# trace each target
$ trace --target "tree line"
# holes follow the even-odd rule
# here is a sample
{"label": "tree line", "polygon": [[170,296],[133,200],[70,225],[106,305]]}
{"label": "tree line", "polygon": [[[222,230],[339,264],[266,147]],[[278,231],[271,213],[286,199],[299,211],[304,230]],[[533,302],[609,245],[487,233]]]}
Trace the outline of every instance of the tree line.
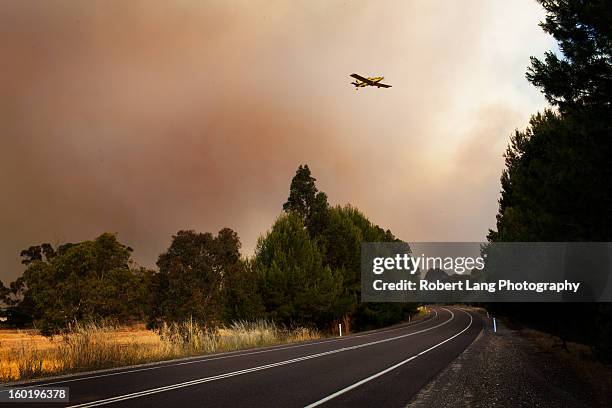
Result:
{"label": "tree line", "polygon": [[216,235],[189,230],[177,232],[172,238],[169,248],[158,257],[156,269],[140,267],[132,259],[133,249],[121,243],[113,233],[103,233],[92,241],[64,244],[55,248],[48,243],[32,246],[22,251],[21,256],[26,271],[8,287],[1,286],[9,325],[34,325],[49,335],[64,330],[79,322],[99,321],[126,322],[146,321],[150,328],[162,323],[192,319],[213,326],[240,320],[270,319],[285,325],[315,326],[326,331],[340,321],[356,329],[376,327],[400,321],[416,307],[412,304],[376,304],[360,303],[360,242],[365,241],[398,241],[392,233],[373,224],[358,210],[350,206],[330,206],[326,194],[318,190],[308,165],[298,167],[291,184],[289,196],[281,214],[268,232],[259,238],[253,258],[243,258],[240,253],[241,244],[238,234],[229,228],[223,228]]}
{"label": "tree line", "polygon": [[[530,66],[526,75],[528,80],[541,90],[552,107],[531,117],[529,127],[524,131],[515,131],[505,154],[505,168],[501,177],[501,195],[496,229],[489,232],[488,239],[493,242],[513,241],[612,242],[612,8],[606,0],[539,0],[546,12],[546,18],[540,26],[558,41],[561,56],[548,51],[543,60],[532,57]],[[612,362],[612,305],[604,303],[573,303],[569,304],[497,304],[490,307],[526,323],[560,336],[564,340],[576,340],[590,345],[602,359]],[[579,272],[585,274],[594,273],[586,269]]]}
{"label": "tree line", "polygon": [[[329,206],[326,194],[318,190],[307,166],[298,167],[283,213],[259,241],[252,259],[241,258],[239,235],[227,228],[216,234],[178,231],[167,251],[160,255],[156,269],[137,268],[131,260],[132,249],[120,243],[113,234],[103,234],[94,240],[54,247],[46,244],[31,247],[21,253],[26,270],[10,287],[0,286],[10,322],[32,322],[51,333],[83,320],[104,318],[146,320],[152,327],[162,321],[192,317],[213,325],[237,319],[271,318],[286,324],[313,324],[325,328],[342,319],[360,329],[398,321],[413,305],[359,303],[359,242],[364,241],[396,241],[392,233],[373,224],[356,208]],[[551,107],[533,116],[526,130],[515,132],[506,151],[496,228],[487,235],[490,242],[575,241],[612,241],[612,9],[606,0],[539,0],[547,14],[540,26],[558,41],[560,56],[548,51],[543,60],[532,58],[526,78],[543,92]],[[490,304],[492,309],[559,336],[589,344],[602,359],[612,361],[612,307],[609,303],[527,304]]]}

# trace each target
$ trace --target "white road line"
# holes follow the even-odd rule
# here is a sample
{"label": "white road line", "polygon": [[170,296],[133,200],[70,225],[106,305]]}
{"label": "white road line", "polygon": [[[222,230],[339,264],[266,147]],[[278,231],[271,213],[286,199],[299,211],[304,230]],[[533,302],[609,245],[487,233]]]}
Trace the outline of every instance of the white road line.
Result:
{"label": "white road line", "polygon": [[180,383],[150,389],[132,393],[89,402],[68,407],[69,408],[82,408],[106,405],[117,402],[141,397],[149,395],[191,386],[204,383],[254,372],[295,363],[320,357],[379,344],[412,336],[421,333],[429,331],[447,324],[454,319],[455,315],[450,309],[442,308],[451,314],[450,318],[442,323],[422,330],[398,336],[361,344],[309,355],[292,359],[250,368],[202,378]]}
{"label": "white road line", "polygon": [[[229,354],[214,356],[205,356],[200,358],[168,364],[160,363],[159,365],[137,368],[128,370],[116,371],[75,378],[65,377],[52,382],[45,382],[33,385],[22,384],[21,387],[28,388],[32,388],[75,382],[92,379],[114,376],[138,372],[154,370],[170,367],[194,364],[217,360],[233,358],[244,356],[260,354],[276,351],[305,347],[340,341],[346,341],[352,339],[370,336],[378,334],[391,332],[408,328],[411,328],[430,321],[434,319],[438,316],[438,312],[434,309],[434,317],[414,324],[386,330],[381,330],[368,333],[349,336],[344,337],[301,344],[280,347],[276,347],[263,350],[240,352],[233,354]],[[9,391],[0,389],[0,393]]]}
{"label": "white road line", "polygon": [[318,406],[335,398],[364,384],[389,372],[423,355],[460,335],[469,329],[473,322],[472,315],[460,309],[470,317],[470,321],[467,327],[451,337],[423,351],[388,368],[373,375],[363,379],[324,398],[306,406],[305,408],[312,408]]}

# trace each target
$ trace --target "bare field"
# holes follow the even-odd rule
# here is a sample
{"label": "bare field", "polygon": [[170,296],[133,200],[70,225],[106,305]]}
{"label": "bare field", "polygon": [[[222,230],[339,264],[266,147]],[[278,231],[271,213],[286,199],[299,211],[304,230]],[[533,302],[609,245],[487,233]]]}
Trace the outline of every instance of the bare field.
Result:
{"label": "bare field", "polygon": [[146,330],[144,325],[121,327],[102,326],[93,324],[76,327],[73,331],[67,334],[50,338],[42,336],[35,330],[0,330],[0,382],[16,381],[60,374],[129,365],[209,353],[237,350],[247,348],[302,341],[320,338],[319,332],[304,328],[288,330],[266,321],[250,322],[237,322],[228,327],[211,329],[201,326],[194,322],[188,322],[165,324],[157,331]]}

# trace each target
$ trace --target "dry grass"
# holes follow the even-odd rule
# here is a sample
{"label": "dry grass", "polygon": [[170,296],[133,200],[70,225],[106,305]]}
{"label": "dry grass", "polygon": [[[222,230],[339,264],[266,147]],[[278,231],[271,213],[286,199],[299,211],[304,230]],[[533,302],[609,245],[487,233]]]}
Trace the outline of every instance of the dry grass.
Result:
{"label": "dry grass", "polygon": [[315,339],[321,337],[318,332],[303,328],[288,330],[266,321],[248,322],[237,322],[228,327],[218,328],[208,328],[191,321],[181,323],[165,324],[156,332],[146,330],[144,326],[124,327],[120,328],[93,324],[78,326],[70,333],[49,339],[40,335],[36,331],[0,330],[0,382],[7,382],[82,371],[129,365],[209,353],[228,351]]}

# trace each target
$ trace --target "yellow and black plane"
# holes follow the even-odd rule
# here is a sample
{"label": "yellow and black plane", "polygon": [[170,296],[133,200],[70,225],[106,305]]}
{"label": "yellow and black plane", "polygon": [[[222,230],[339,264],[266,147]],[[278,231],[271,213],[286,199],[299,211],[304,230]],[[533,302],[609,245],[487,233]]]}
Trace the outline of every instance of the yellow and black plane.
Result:
{"label": "yellow and black plane", "polygon": [[380,83],[385,77],[363,77],[357,74],[353,74],[349,75],[357,80],[350,83],[355,86],[357,91],[360,88],[370,86],[375,86],[379,88],[383,87],[384,88],[388,88],[392,86],[390,85]]}

